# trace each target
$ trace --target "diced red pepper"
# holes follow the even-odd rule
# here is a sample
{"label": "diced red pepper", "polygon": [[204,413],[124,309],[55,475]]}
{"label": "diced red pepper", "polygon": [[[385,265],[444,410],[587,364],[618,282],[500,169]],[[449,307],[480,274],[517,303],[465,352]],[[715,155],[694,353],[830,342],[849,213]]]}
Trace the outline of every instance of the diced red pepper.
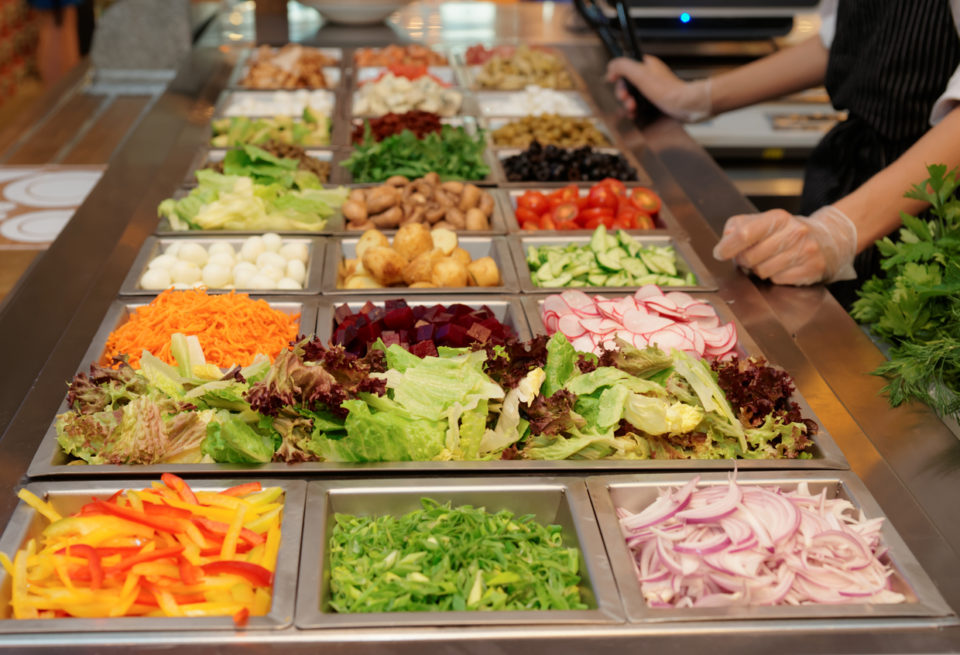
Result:
{"label": "diced red pepper", "polygon": [[234,614],[233,617],[234,622],[237,627],[243,627],[247,625],[250,614],[249,607],[244,607]]}
{"label": "diced red pepper", "polygon": [[261,491],[262,490],[262,486],[260,482],[250,482],[235,486],[219,492],[222,495],[238,497]]}
{"label": "diced red pepper", "polygon": [[181,478],[171,473],[163,473],[160,480],[169,488],[177,492],[183,500],[185,502],[193,504],[199,504],[195,495],[187,483]]}
{"label": "diced red pepper", "polygon": [[200,583],[202,579],[202,571],[199,566],[195,565],[190,562],[181,554],[178,558],[179,560],[179,571],[182,582],[186,585],[196,585]]}
{"label": "diced red pepper", "polygon": [[247,562],[235,560],[224,560],[207,563],[201,566],[204,572],[211,575],[224,574],[231,574],[240,576],[255,585],[262,586],[271,586],[273,578],[273,573],[267,569],[259,565]]}

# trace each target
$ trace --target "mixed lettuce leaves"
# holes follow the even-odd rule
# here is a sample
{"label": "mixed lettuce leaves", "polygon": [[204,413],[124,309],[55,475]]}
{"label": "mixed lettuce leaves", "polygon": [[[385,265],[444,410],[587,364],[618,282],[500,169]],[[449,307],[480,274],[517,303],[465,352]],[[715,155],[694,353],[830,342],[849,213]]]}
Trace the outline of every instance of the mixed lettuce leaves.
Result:
{"label": "mixed lettuce leaves", "polygon": [[523,343],[471,348],[438,348],[436,356],[419,357],[397,345],[386,346],[378,341],[363,357],[305,338],[270,363],[264,360],[226,374],[206,364],[194,338],[175,337],[172,350],[179,366],[170,366],[145,353],[140,372],[119,361],[114,369],[92,365],[90,375],[78,375],[69,388],[70,411],[57,417],[58,442],[65,453],[93,464],[140,464],[211,461],[243,464],[314,461],[359,462],[521,459],[653,459],[782,458],[808,457],[817,424],[802,418],[791,398],[793,384],[785,373],[755,358],[711,364],[677,351],[667,354],[653,347],[639,350],[624,342],[600,357],[577,352],[562,334]]}

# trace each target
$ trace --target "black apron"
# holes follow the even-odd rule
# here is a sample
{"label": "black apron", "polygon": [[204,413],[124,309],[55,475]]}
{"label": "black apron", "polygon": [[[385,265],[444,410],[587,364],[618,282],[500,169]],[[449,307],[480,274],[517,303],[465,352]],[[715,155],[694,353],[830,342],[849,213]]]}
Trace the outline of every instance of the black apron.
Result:
{"label": "black apron", "polygon": [[[960,62],[960,43],[948,0],[838,0],[835,38],[830,49],[825,85],[835,109],[848,111],[848,118],[833,128],[816,147],[807,163],[800,213],[806,215],[847,195],[898,158],[928,130],[932,107]],[[831,284],[829,288],[844,306],[848,307],[856,297],[855,292],[864,281],[879,271],[879,258],[875,247],[871,247],[856,257],[857,280]],[[917,183],[923,178],[925,171],[917,171]]]}

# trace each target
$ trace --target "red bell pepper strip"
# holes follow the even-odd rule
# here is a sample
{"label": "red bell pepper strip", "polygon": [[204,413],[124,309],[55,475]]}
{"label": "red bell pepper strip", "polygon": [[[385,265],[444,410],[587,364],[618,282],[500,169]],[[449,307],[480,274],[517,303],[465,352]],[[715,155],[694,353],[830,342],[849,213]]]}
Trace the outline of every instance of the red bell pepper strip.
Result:
{"label": "red bell pepper strip", "polygon": [[250,615],[249,607],[244,607],[234,614],[233,617],[234,622],[237,627],[242,627],[246,626]]}
{"label": "red bell pepper strip", "polygon": [[262,486],[260,482],[250,482],[235,486],[219,492],[222,495],[238,497],[236,496],[243,496],[252,493],[258,492],[262,490]]}
{"label": "red bell pepper strip", "polygon": [[178,558],[179,560],[179,570],[181,581],[186,585],[190,586],[199,584],[202,580],[202,571],[200,567],[195,565],[190,562],[181,554]]}
{"label": "red bell pepper strip", "polygon": [[187,483],[181,478],[171,473],[163,473],[160,480],[168,487],[178,493],[184,502],[195,504],[199,504],[197,499],[194,493]]}
{"label": "red bell pepper strip", "polygon": [[141,547],[137,546],[131,546],[127,547],[98,547],[95,549],[100,558],[108,557],[110,556],[119,554],[123,556],[129,556],[140,552]]}
{"label": "red bell pepper strip", "polygon": [[175,507],[153,503],[146,501],[142,501],[143,509],[146,514],[157,516],[163,516],[173,518],[189,519],[194,515],[190,510]]}
{"label": "red bell pepper strip", "polygon": [[202,565],[203,571],[208,574],[214,575],[222,573],[237,575],[258,586],[271,586],[273,578],[273,573],[267,569],[259,565],[247,562],[235,560],[223,560],[212,562]]}
{"label": "red bell pepper strip", "polygon": [[179,546],[157,550],[146,553],[142,553],[123,559],[118,564],[103,569],[107,573],[115,573],[127,570],[137,564],[177,556],[184,550],[183,546]]}
{"label": "red bell pepper strip", "polygon": [[[208,519],[201,517],[193,517],[192,521],[201,528],[206,530],[220,537],[225,536],[230,526],[225,523]],[[265,542],[264,537],[247,528],[241,528],[239,537],[251,544],[258,545]]]}
{"label": "red bell pepper strip", "polygon": [[83,544],[74,544],[58,551],[57,554],[65,554],[68,556],[74,555],[84,557],[87,561],[87,566],[90,576],[90,589],[100,589],[102,585],[104,573],[101,563],[100,556],[94,548],[89,545]]}
{"label": "red bell pepper strip", "polygon": [[[200,550],[200,555],[206,557],[217,557],[221,553],[222,547],[222,539],[211,547]],[[236,554],[243,554],[253,549],[253,545],[243,541],[239,541],[236,546],[235,550]]]}
{"label": "red bell pepper strip", "polygon": [[140,511],[127,507],[123,507],[106,503],[98,500],[94,505],[107,513],[163,531],[174,533],[183,532],[185,528],[186,520],[179,518],[173,518],[162,516],[152,516]]}

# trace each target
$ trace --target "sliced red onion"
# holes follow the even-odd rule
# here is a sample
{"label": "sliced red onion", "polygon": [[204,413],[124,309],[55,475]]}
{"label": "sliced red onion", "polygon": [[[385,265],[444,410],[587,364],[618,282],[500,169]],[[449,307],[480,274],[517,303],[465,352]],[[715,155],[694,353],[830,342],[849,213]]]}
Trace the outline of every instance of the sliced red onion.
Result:
{"label": "sliced red onion", "polygon": [[691,523],[704,523],[716,521],[734,512],[742,497],[742,493],[738,485],[731,478],[727,494],[720,500],[705,507],[694,509],[686,510],[677,514],[678,519]]}

